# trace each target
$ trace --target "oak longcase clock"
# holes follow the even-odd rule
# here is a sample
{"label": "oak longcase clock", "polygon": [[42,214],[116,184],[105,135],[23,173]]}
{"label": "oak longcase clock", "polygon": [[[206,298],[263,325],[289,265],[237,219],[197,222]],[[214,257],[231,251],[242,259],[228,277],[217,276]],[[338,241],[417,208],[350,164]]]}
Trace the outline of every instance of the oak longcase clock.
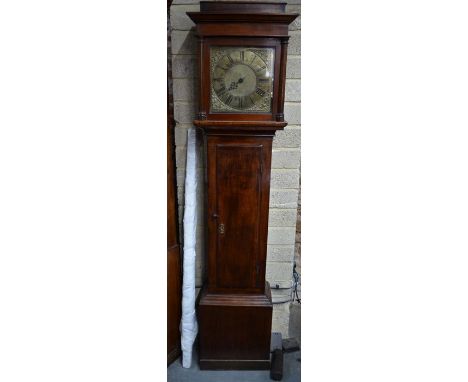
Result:
{"label": "oak longcase clock", "polygon": [[200,12],[188,12],[189,17],[195,22],[199,45],[199,66],[200,88],[198,114],[194,124],[203,131],[206,163],[205,186],[206,193],[205,220],[207,234],[206,255],[207,273],[197,306],[199,326],[199,363],[201,369],[266,369],[270,367],[270,351],[272,304],[269,284],[265,281],[272,141],[276,130],[286,127],[283,114],[288,33],[288,26],[298,15],[285,12],[285,3],[215,1],[201,1]]}

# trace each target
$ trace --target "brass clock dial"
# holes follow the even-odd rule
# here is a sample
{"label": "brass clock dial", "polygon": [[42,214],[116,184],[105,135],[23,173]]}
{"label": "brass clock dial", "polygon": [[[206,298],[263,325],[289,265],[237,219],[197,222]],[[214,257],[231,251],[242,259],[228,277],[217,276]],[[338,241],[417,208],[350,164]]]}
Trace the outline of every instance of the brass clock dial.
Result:
{"label": "brass clock dial", "polygon": [[227,47],[211,47],[211,112],[239,113],[244,112],[271,112],[273,91],[273,66],[274,48]]}

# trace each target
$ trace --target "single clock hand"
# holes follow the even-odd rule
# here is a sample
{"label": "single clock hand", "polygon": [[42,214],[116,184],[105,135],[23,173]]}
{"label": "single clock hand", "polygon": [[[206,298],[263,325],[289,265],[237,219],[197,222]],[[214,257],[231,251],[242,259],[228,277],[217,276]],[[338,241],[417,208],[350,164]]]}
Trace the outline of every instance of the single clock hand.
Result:
{"label": "single clock hand", "polygon": [[230,90],[237,89],[238,85],[238,84],[242,83],[245,77],[241,78],[239,78],[239,79],[236,83],[235,81],[231,82],[230,86],[228,90]]}
{"label": "single clock hand", "polygon": [[236,83],[235,81],[231,82],[231,83],[228,89],[229,90],[237,89],[238,85],[238,84],[242,83],[245,77],[241,77],[243,78],[239,78],[239,79]]}
{"label": "single clock hand", "polygon": [[229,90],[236,89],[237,89],[237,86],[243,82],[245,77],[244,77],[237,79],[237,82],[233,81],[229,87]]}

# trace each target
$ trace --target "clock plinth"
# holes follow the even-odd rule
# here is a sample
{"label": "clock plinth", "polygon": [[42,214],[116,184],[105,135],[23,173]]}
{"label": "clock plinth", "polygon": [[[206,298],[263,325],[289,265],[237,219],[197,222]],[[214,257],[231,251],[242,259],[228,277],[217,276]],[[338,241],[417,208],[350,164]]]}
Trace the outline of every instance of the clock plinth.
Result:
{"label": "clock plinth", "polygon": [[199,325],[200,369],[266,369],[270,368],[270,345],[273,304],[269,285],[265,278],[267,246],[272,142],[275,132],[287,126],[283,116],[288,30],[288,26],[298,15],[285,13],[285,3],[209,2],[201,1],[200,12],[188,12],[189,17],[196,23],[196,32],[199,38],[200,82],[199,119],[193,123],[203,131],[206,163],[205,186],[206,265],[207,273],[197,307]]}
{"label": "clock plinth", "polygon": [[211,294],[205,290],[202,290],[198,308],[199,330],[199,363],[200,369],[246,369],[257,370],[270,368],[270,341],[271,335],[272,305],[269,285],[266,285],[264,294]]}

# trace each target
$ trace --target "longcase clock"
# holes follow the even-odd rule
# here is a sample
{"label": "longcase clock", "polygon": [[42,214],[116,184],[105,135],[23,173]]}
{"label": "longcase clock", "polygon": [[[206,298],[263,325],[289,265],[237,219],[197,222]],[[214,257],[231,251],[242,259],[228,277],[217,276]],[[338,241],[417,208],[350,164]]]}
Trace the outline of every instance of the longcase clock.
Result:
{"label": "longcase clock", "polygon": [[201,1],[200,12],[187,12],[196,25],[196,33],[199,39],[199,66],[200,88],[198,117],[193,123],[203,131],[206,158],[205,189],[205,220],[207,236],[206,254],[207,276],[198,301],[200,369],[268,369],[270,365],[270,349],[272,310],[270,286],[265,280],[272,142],[275,132],[284,128],[288,124],[284,120],[284,103],[288,26],[298,15],[285,12],[286,3]]}

